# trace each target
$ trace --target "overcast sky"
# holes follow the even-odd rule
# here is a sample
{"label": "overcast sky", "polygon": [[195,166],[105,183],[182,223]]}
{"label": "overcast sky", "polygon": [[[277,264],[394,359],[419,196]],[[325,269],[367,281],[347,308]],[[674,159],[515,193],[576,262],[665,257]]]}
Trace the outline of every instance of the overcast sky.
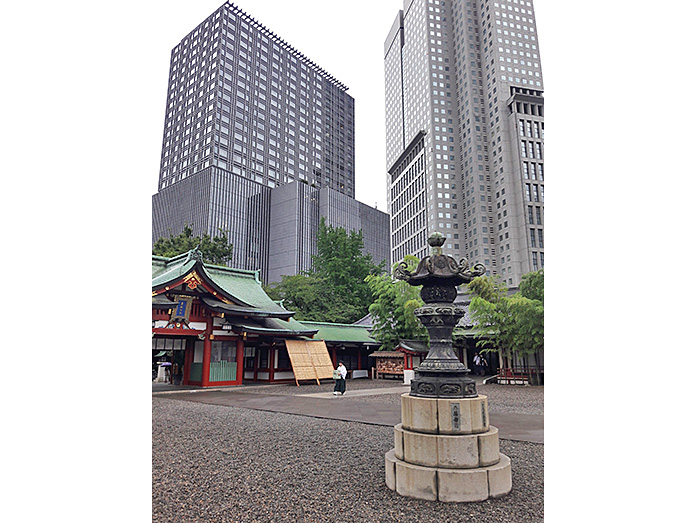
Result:
{"label": "overcast sky", "polygon": [[[385,187],[383,42],[403,1],[397,0],[339,2],[323,0],[237,0],[236,5],[298,50],[348,87],[348,93],[355,99],[356,181],[356,196],[358,200],[386,211],[386,192]],[[185,1],[175,0],[166,3],[167,7],[163,8],[149,52],[152,57],[152,68],[147,78],[142,79],[144,94],[151,102],[151,106],[143,117],[143,125],[147,126],[147,136],[151,153],[142,167],[152,179],[152,193],[156,192],[169,64],[170,51],[184,36],[222,4],[222,0]]]}
{"label": "overcast sky", "polygon": [[[386,212],[383,44],[399,9],[403,6],[402,0],[355,0],[350,2],[323,0],[237,0],[236,5],[274,32],[349,88],[348,93],[355,99],[356,199]],[[177,0],[162,2],[158,0],[146,6],[153,23],[151,43],[147,51],[151,58],[152,67],[141,80],[143,95],[147,100],[142,122],[147,139],[148,154],[141,167],[150,180],[151,191],[156,193],[170,55],[171,49],[189,32],[222,4],[222,0],[185,1]],[[544,71],[544,42],[541,42],[541,57]]]}
{"label": "overcast sky", "polygon": [[[9,436],[7,507],[9,520],[49,520],[64,511],[75,521],[91,521],[106,514],[114,521],[144,521],[151,512],[151,388],[138,370],[149,366],[151,199],[157,185],[170,52],[180,39],[222,4],[222,0],[123,0],[119,2],[37,0],[0,3],[0,47],[3,51],[1,170],[6,302],[12,303],[3,340],[12,372],[5,373],[5,390],[22,392],[7,402]],[[550,393],[545,405],[545,514],[551,522],[598,520],[598,492],[616,502],[603,504],[602,520],[685,521],[692,510],[690,481],[646,481],[647,477],[681,478],[694,467],[694,457],[679,444],[667,449],[644,427],[647,413],[659,413],[664,420],[683,420],[694,394],[690,380],[663,379],[655,392],[654,380],[637,388],[623,377],[646,376],[647,364],[692,362],[694,307],[684,306],[697,295],[691,242],[695,235],[695,126],[697,106],[693,101],[695,2],[580,1],[534,0],[545,86],[546,242],[545,337]],[[385,210],[383,83],[382,48],[402,0],[239,0],[239,6],[345,84],[356,101],[357,199]],[[579,414],[587,415],[590,405],[596,427],[612,427],[596,436],[578,428]],[[47,314],[36,308],[39,298],[58,305]],[[586,361],[603,361],[590,373]],[[613,464],[604,475],[598,464]],[[98,395],[88,388],[99,381]],[[134,453],[133,438],[143,442]]]}

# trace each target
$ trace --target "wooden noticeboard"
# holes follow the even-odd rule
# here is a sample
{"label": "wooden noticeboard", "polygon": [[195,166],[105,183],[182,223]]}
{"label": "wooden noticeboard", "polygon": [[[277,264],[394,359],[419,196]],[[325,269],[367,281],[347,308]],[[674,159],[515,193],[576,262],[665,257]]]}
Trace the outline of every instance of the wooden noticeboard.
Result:
{"label": "wooden noticeboard", "polygon": [[333,374],[333,364],[329,355],[325,342],[321,340],[312,340],[308,341],[300,340],[285,340],[286,345],[289,357],[295,377],[296,385],[299,385],[298,380],[316,380],[317,384],[320,384],[320,379],[331,379]]}

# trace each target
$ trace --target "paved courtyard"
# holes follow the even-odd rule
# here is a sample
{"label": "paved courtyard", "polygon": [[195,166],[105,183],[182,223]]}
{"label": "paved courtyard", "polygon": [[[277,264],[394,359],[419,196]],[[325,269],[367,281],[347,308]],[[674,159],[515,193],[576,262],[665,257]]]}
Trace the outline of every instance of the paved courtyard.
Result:
{"label": "paved courtyard", "polygon": [[[348,395],[338,398],[331,395],[332,384],[253,386],[214,391],[177,392],[162,388],[153,395],[153,521],[224,522],[398,522],[543,522],[543,467],[544,445],[535,442],[538,435],[518,437],[513,430],[510,440],[501,432],[500,450],[512,459],[513,489],[508,496],[479,503],[446,504],[403,498],[384,485],[384,454],[393,447],[392,415],[399,410],[399,395],[406,390],[398,381],[348,381]],[[496,425],[496,416],[542,423],[544,387],[524,387],[478,384],[479,393],[488,396],[492,424]],[[377,422],[347,421],[330,417],[345,417],[343,411],[377,413]],[[288,413],[288,405],[300,404],[304,412]]]}

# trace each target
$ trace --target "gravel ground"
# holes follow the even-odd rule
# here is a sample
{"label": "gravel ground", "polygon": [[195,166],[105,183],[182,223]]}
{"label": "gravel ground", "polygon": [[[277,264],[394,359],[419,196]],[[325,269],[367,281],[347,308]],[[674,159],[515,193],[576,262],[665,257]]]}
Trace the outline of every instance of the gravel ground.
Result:
{"label": "gravel ground", "polygon": [[[384,482],[384,454],[393,447],[393,428],[188,402],[153,396],[153,522],[469,522],[530,523],[543,521],[543,479],[544,445],[501,439],[500,450],[512,459],[513,490],[507,496],[478,503],[449,504],[404,498],[387,488]],[[490,411],[542,413],[543,387],[523,387],[488,385],[477,388],[489,397]],[[245,391],[275,394],[320,392],[333,389],[331,384],[298,387],[290,386],[248,387]],[[349,383],[352,389],[399,386],[399,382],[363,380]],[[398,393],[353,398],[362,401],[400,402]]]}

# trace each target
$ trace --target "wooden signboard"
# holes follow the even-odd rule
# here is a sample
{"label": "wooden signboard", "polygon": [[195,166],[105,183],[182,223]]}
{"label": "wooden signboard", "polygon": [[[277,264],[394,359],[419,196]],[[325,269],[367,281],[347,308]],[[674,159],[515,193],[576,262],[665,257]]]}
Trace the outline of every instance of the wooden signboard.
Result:
{"label": "wooden signboard", "polygon": [[305,341],[301,340],[285,340],[286,345],[289,357],[295,377],[296,386],[300,380],[316,380],[317,384],[320,385],[320,379],[331,379],[333,375],[333,365],[324,341],[318,340]]}

